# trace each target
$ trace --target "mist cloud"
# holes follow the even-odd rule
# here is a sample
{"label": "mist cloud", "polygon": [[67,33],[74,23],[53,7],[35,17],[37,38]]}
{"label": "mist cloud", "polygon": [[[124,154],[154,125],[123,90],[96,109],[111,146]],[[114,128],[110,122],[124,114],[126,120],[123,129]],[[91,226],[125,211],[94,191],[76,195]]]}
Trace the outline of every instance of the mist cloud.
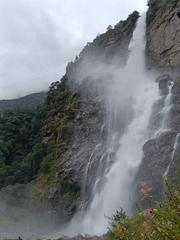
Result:
{"label": "mist cloud", "polygon": [[103,32],[109,24],[113,25],[121,19],[126,18],[129,13],[136,9],[142,12],[146,7],[146,0],[133,0],[128,3],[121,0],[115,0],[111,2],[108,0],[100,0],[95,3],[89,0],[68,0],[64,1],[58,0],[0,0],[0,99],[7,98],[11,98],[24,95],[33,92],[47,89],[50,83],[60,79],[65,70],[66,64],[76,56],[87,41],[91,41],[99,32]]}

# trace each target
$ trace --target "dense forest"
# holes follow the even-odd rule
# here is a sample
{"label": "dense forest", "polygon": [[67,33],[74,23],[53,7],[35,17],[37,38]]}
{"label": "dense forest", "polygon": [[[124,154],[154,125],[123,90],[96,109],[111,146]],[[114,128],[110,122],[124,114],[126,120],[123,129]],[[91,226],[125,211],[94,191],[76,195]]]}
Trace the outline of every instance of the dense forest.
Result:
{"label": "dense forest", "polygon": [[0,100],[0,188],[17,183],[26,183],[31,181],[35,178],[40,166],[41,161],[45,153],[45,146],[42,142],[41,129],[43,114],[45,111],[45,107],[43,107],[47,93],[45,92],[38,93],[34,93],[20,98],[9,100]]}
{"label": "dense forest", "polygon": [[33,179],[37,172],[39,168],[40,164],[40,160],[44,152],[43,146],[40,142],[40,138],[39,129],[40,131],[41,108],[37,108],[36,110],[27,109],[7,110],[1,112],[0,119],[0,187],[6,186],[10,184],[19,183],[25,183]]}
{"label": "dense forest", "polygon": [[[76,100],[76,96],[72,93],[66,85],[66,76],[60,82],[56,82],[51,85],[45,101],[44,100],[45,94],[38,96],[38,101],[34,98],[34,94],[17,100],[11,100],[11,108],[6,104],[1,108],[0,115],[0,188],[17,183],[28,183],[40,176],[50,176],[53,170],[53,159],[56,160],[57,155],[61,154],[67,147],[63,143],[63,146],[57,146],[57,139],[61,138],[64,142],[68,136],[66,129],[66,125],[68,121],[74,118],[75,111],[77,111],[78,107]],[[57,114],[61,116],[60,121],[56,119]],[[40,104],[43,99],[44,105]],[[35,103],[32,108],[32,102]]]}

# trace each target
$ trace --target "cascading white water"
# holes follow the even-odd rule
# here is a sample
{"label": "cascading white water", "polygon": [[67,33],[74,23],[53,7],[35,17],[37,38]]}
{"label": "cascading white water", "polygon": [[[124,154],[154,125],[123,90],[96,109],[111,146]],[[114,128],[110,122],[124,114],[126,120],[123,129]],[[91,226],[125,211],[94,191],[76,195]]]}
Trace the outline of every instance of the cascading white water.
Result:
{"label": "cascading white water", "polygon": [[90,158],[89,158],[86,166],[84,175],[83,179],[83,181],[84,179],[82,188],[81,193],[81,211],[83,211],[85,207],[86,199],[86,188],[88,175],[89,169],[92,163],[93,157],[96,152],[101,146],[101,144],[97,144],[93,152],[91,153]]}
{"label": "cascading white water", "polygon": [[169,82],[168,85],[168,95],[166,97],[164,106],[163,111],[163,117],[162,126],[162,130],[167,130],[169,128],[168,123],[169,112],[171,107],[171,100],[172,92],[173,82]]}
{"label": "cascading white water", "polygon": [[81,228],[81,232],[92,234],[102,234],[107,230],[108,224],[108,220],[106,216],[112,216],[117,209],[123,208],[126,212],[130,212],[132,200],[131,198],[133,189],[132,188],[133,179],[141,162],[143,154],[142,149],[143,145],[147,139],[148,135],[148,125],[153,104],[158,96],[157,86],[148,78],[145,68],[144,47],[145,49],[145,16],[142,16],[139,20],[130,45],[130,56],[126,67],[122,70],[131,81],[136,81],[136,87],[133,93],[134,107],[133,105],[134,113],[134,118],[128,127],[127,131],[120,140],[120,147],[116,155],[117,161],[115,162],[106,176],[106,181],[102,190],[100,193],[96,193],[91,204],[89,209],[85,215]]}
{"label": "cascading white water", "polygon": [[[129,47],[130,52],[128,61],[125,67],[119,70],[119,76],[111,85],[111,90],[113,97],[115,98],[111,98],[113,107],[113,99],[114,99],[114,105],[117,105],[120,94],[125,89],[128,95],[132,100],[132,107],[134,112],[134,116],[123,136],[121,137],[120,142],[119,149],[116,154],[116,161],[113,165],[107,166],[107,171],[105,171],[104,184],[101,191],[96,191],[96,186],[94,186],[93,191],[94,195],[88,209],[84,215],[80,214],[75,216],[67,228],[62,233],[66,235],[74,235],[79,233],[100,235],[107,231],[108,224],[108,220],[106,216],[111,217],[118,209],[122,208],[129,213],[131,212],[132,196],[133,188],[133,181],[141,162],[143,155],[142,147],[149,135],[148,126],[153,104],[158,97],[158,89],[156,84],[151,78],[150,74],[146,72],[145,63],[145,43],[146,45],[145,36],[146,28],[145,13],[139,19],[131,41]],[[126,84],[124,89],[122,91],[122,82]],[[101,157],[100,164],[102,163],[102,159]],[[61,235],[62,231],[58,234]]]}
{"label": "cascading white water", "polygon": [[171,154],[170,161],[168,165],[164,174],[164,177],[166,177],[169,173],[170,168],[174,160],[175,153],[177,149],[179,143],[180,133],[177,133],[174,144],[173,150]]}
{"label": "cascading white water", "polygon": [[171,103],[172,90],[173,86],[174,85],[172,81],[169,81],[168,84],[168,93],[166,97],[165,98],[164,103],[164,107],[163,107],[161,112],[162,114],[162,123],[159,129],[155,132],[154,137],[155,137],[159,136],[162,132],[167,131],[170,129],[169,123],[168,122],[169,118],[169,114],[172,106]]}

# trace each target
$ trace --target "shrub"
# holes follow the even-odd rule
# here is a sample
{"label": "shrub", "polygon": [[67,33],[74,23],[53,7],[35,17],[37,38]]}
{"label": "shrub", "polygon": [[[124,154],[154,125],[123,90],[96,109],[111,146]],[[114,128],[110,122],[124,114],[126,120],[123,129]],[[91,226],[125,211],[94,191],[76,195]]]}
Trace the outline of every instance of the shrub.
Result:
{"label": "shrub", "polygon": [[126,216],[122,210],[114,215],[112,219],[111,226],[106,236],[105,235],[106,240],[155,240],[176,240],[180,239],[180,185],[178,184],[176,185],[171,183],[167,183],[167,193],[166,191],[167,198],[165,202],[157,205],[155,209],[152,210],[152,218],[144,211],[131,217]]}

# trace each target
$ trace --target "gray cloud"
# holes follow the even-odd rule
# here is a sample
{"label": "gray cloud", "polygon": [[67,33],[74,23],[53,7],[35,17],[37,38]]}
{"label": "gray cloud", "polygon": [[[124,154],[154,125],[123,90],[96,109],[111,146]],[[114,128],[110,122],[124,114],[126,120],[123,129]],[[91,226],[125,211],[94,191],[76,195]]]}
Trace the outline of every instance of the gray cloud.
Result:
{"label": "gray cloud", "polygon": [[93,2],[90,0],[65,0],[67,1],[58,0],[0,0],[0,99],[5,98],[10,98],[24,95],[33,92],[42,90],[48,88],[49,84],[53,81],[59,80],[65,69],[67,62],[73,59],[87,42],[92,40],[97,34],[103,32],[109,24],[115,25],[120,20],[126,18],[129,13],[136,9],[142,12],[146,9],[146,0],[133,0],[129,1],[119,0],[98,0]]}

